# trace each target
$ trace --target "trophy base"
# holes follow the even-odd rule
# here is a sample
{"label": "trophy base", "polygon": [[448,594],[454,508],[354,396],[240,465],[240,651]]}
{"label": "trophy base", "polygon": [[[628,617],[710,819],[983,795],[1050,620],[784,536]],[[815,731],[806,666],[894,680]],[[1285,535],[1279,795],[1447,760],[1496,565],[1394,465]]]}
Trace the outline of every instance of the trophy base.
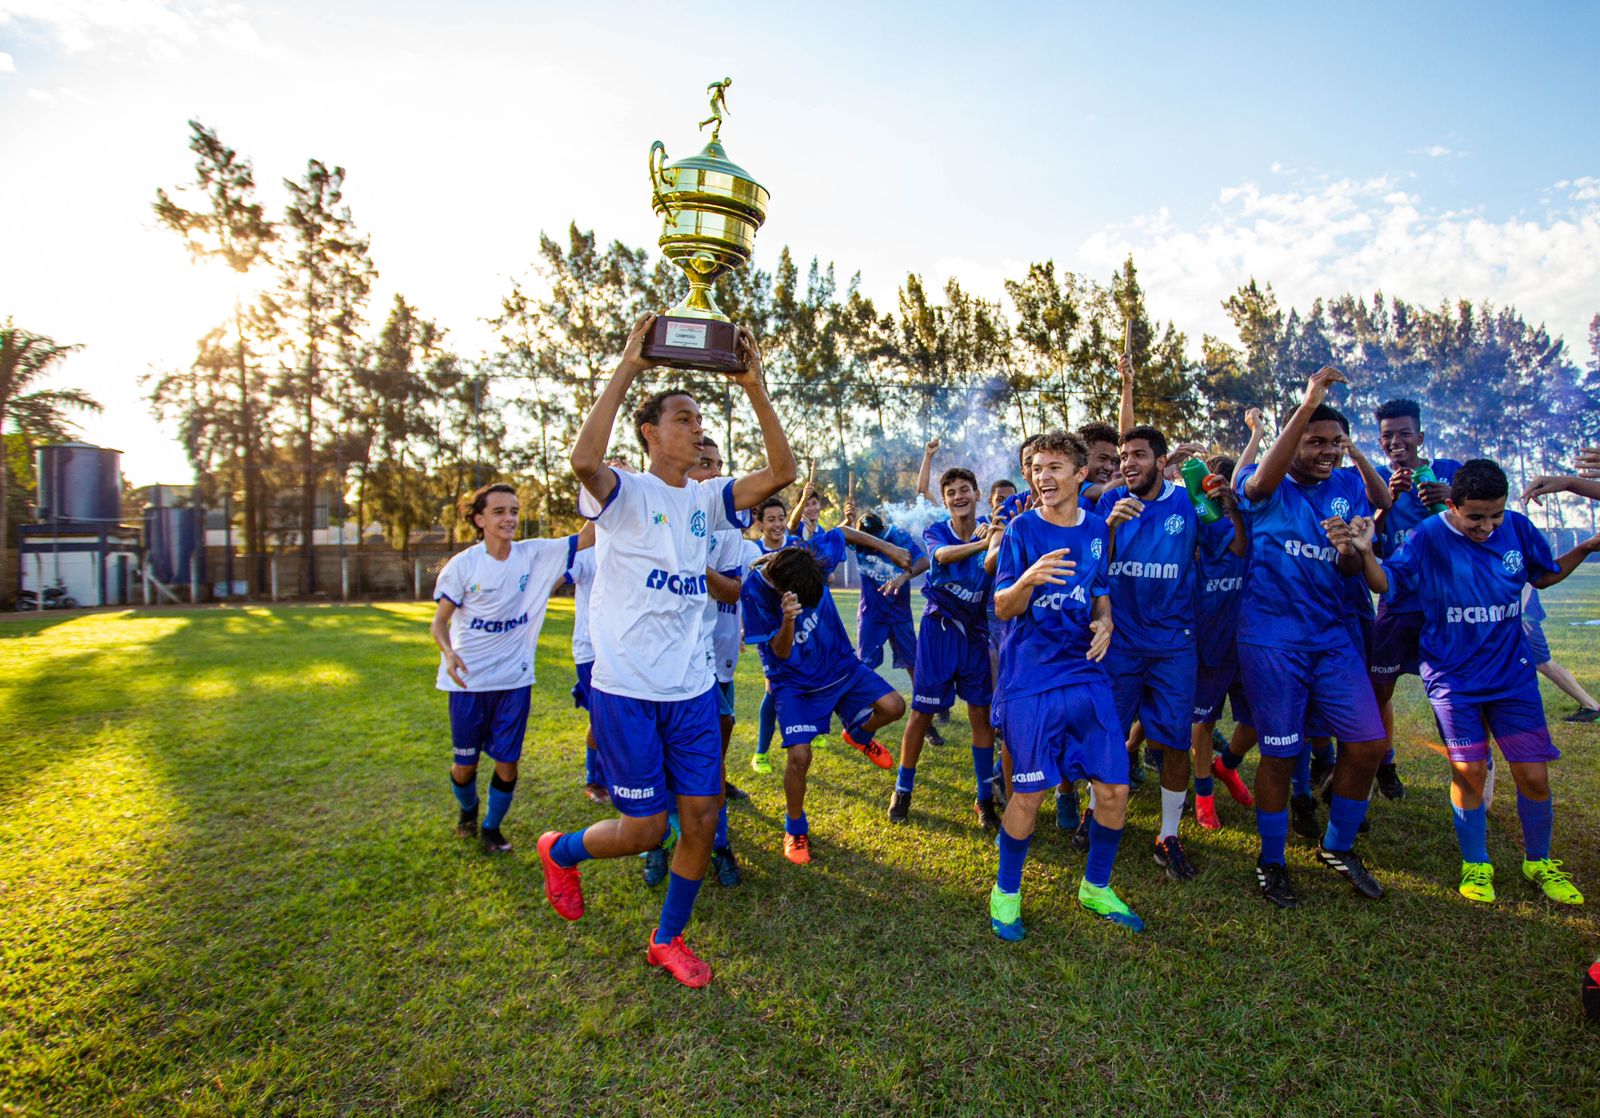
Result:
{"label": "trophy base", "polygon": [[716,372],[728,374],[744,372],[746,367],[737,352],[737,332],[734,324],[715,320],[658,315],[642,348],[643,356],[660,366]]}

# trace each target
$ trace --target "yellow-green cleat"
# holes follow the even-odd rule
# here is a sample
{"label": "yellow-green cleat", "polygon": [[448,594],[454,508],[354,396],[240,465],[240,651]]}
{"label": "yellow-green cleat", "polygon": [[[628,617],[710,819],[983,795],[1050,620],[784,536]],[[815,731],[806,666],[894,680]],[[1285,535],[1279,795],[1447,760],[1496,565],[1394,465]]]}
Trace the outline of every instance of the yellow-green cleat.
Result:
{"label": "yellow-green cleat", "polygon": [[1459,893],[1470,900],[1487,903],[1495,902],[1496,897],[1493,884],[1494,868],[1491,863],[1462,862]]}
{"label": "yellow-green cleat", "polygon": [[1085,877],[1080,884],[1078,898],[1082,907],[1097,916],[1127,928],[1134,932],[1141,932],[1144,928],[1144,921],[1131,911],[1109,886],[1103,887],[1092,885]]}
{"label": "yellow-green cleat", "polygon": [[758,752],[753,755],[750,762],[751,769],[756,773],[764,776],[772,774],[772,768],[768,754],[764,752]]}
{"label": "yellow-green cleat", "polygon": [[1020,915],[1021,894],[1003,892],[997,883],[992,889],[990,900],[991,928],[995,935],[1008,942],[1020,941],[1024,937],[1025,931]]}
{"label": "yellow-green cleat", "polygon": [[1548,858],[1537,861],[1522,861],[1522,873],[1526,879],[1539,885],[1547,897],[1559,903],[1574,905],[1584,904],[1584,898],[1567,873],[1560,869],[1562,862]]}

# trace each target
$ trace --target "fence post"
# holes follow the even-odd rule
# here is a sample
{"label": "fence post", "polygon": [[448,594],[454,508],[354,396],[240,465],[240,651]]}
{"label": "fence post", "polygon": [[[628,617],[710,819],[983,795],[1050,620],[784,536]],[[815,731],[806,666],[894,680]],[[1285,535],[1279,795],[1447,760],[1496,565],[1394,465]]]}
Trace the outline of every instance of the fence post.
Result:
{"label": "fence post", "polygon": [[270,557],[270,585],[271,599],[275,604],[279,598],[279,557],[275,554]]}
{"label": "fence post", "polygon": [[349,557],[341,555],[340,559],[341,571],[341,596],[342,600],[347,602],[350,596],[349,563]]}
{"label": "fence post", "polygon": [[422,600],[422,562],[420,558],[414,559],[414,600]]}
{"label": "fence post", "polygon": [[199,603],[201,594],[200,573],[201,556],[198,549],[191,553],[190,568],[190,582],[191,604]]}

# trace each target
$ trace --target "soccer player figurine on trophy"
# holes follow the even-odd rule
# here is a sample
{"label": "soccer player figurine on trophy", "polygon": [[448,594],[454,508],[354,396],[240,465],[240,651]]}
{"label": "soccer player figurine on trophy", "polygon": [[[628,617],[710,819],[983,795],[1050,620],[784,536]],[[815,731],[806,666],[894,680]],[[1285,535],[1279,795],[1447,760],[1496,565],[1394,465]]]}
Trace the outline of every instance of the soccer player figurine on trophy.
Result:
{"label": "soccer player figurine on trophy", "polygon": [[728,158],[719,140],[730,78],[710,84],[711,116],[699,126],[714,125],[711,139],[697,155],[669,163],[662,141],[653,142],[649,159],[653,210],[664,217],[659,243],[664,255],[683,269],[690,282],[690,291],[675,307],[657,316],[642,353],[658,365],[730,373],[743,372],[744,364],[736,352],[736,327],[713,301],[712,286],[720,276],[749,261],[756,232],[766,217],[768,192]]}

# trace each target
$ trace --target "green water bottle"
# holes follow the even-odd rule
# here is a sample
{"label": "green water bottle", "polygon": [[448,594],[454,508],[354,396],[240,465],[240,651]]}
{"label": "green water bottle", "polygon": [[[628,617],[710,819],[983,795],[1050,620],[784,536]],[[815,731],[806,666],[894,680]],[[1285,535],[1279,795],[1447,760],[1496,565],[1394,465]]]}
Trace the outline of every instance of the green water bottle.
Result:
{"label": "green water bottle", "polygon": [[1206,524],[1214,523],[1222,518],[1222,512],[1214,499],[1205,492],[1204,481],[1210,473],[1206,465],[1201,459],[1190,457],[1181,464],[1180,469],[1189,497],[1195,508],[1199,522]]}
{"label": "green water bottle", "polygon": [[[1414,490],[1424,483],[1438,483],[1439,480],[1431,469],[1431,464],[1424,464],[1414,470],[1412,476]],[[1431,514],[1440,514],[1446,511],[1447,505],[1443,503],[1437,503],[1427,506]]]}

